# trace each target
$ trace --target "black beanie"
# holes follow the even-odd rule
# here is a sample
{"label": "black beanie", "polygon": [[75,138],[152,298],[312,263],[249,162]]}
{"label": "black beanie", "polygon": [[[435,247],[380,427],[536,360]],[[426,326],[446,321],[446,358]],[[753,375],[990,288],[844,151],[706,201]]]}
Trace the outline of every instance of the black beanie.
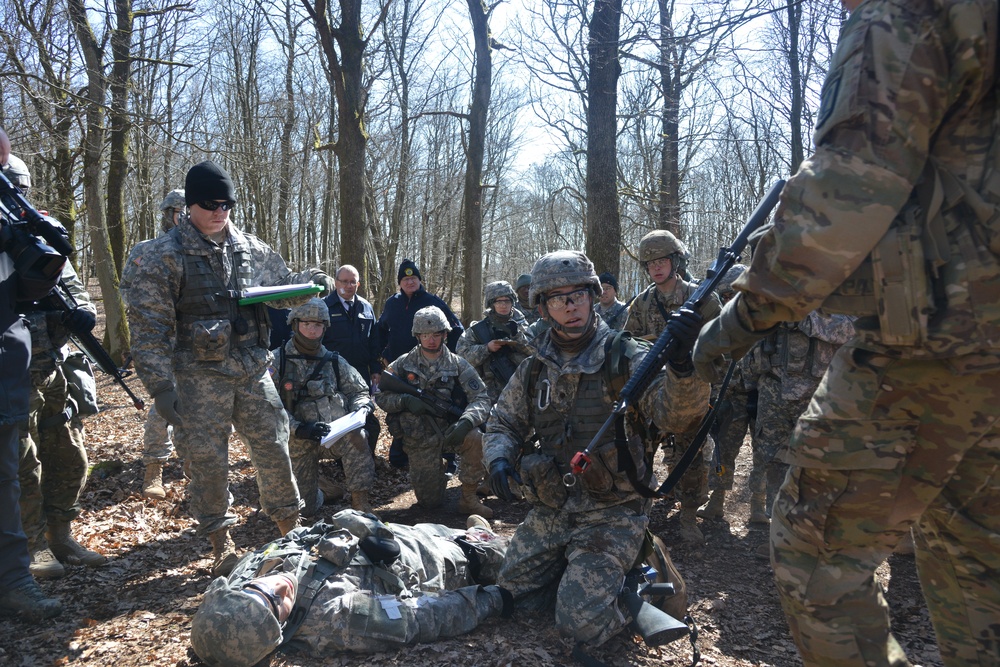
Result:
{"label": "black beanie", "polygon": [[422,278],[416,264],[409,258],[403,260],[399,267],[397,274],[397,283],[401,282],[406,277],[414,276],[422,281]]}
{"label": "black beanie", "polygon": [[599,279],[600,283],[609,285],[614,288],[617,293],[619,286],[617,280],[611,272],[605,272],[599,275]]}
{"label": "black beanie", "polygon": [[211,161],[205,161],[191,167],[187,173],[185,180],[185,201],[188,206],[202,202],[222,200],[236,202],[236,193],[232,180],[226,171]]}

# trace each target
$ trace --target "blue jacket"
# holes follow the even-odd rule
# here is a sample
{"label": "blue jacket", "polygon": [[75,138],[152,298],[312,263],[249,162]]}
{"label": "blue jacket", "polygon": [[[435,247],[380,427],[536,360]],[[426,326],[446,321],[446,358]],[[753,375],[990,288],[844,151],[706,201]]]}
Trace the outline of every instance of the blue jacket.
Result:
{"label": "blue jacket", "polygon": [[337,293],[332,293],[324,299],[329,309],[331,323],[323,339],[323,345],[329,350],[337,352],[361,374],[367,383],[372,375],[381,372],[379,337],[375,327],[376,320],[371,303],[355,294],[355,313],[348,315]]}
{"label": "blue jacket", "polygon": [[447,339],[447,347],[454,352],[458,341],[464,330],[462,324],[442,299],[430,293],[422,286],[409,298],[401,291],[390,297],[386,302],[378,321],[379,342],[382,355],[389,363],[415,347],[417,343],[411,332],[414,315],[419,309],[430,306],[437,306],[442,310],[453,328]]}

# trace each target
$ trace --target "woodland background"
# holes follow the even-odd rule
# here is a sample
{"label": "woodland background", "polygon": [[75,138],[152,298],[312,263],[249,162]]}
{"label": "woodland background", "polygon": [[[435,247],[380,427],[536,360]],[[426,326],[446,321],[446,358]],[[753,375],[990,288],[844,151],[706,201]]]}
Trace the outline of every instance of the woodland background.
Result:
{"label": "woodland background", "polygon": [[32,202],[63,222],[79,252],[74,260],[107,313],[107,345],[117,359],[128,346],[128,327],[116,289],[123,261],[132,244],[157,235],[160,201],[198,160],[214,159],[231,172],[239,192],[236,223],[270,243],[295,268],[353,263],[362,270],[362,293],[378,305],[396,289],[396,266],[406,256],[419,263],[428,288],[455,304],[465,322],[480,316],[483,283],[525,273],[540,254],[559,248],[584,248],[600,270],[617,272],[626,298],[644,285],[634,254],[638,239],[653,228],[668,228],[689,244],[696,274],[735,233],[773,180],[794,172],[807,150],[819,92],[844,14],[839,2],[828,0],[513,0],[486,5],[479,0],[72,0],[0,0],[0,123],[33,174]]}

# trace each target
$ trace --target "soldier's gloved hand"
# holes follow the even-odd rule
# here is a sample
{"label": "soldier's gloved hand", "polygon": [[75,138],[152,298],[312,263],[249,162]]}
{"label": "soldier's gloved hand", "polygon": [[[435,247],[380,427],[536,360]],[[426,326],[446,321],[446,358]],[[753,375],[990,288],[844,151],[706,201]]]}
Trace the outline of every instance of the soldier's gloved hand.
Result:
{"label": "soldier's gloved hand", "polygon": [[459,447],[465,438],[472,430],[474,426],[470,420],[461,417],[459,420],[447,428],[442,435],[444,439],[443,444],[445,450],[454,451]]}
{"label": "soldier's gloved hand", "polygon": [[418,397],[410,395],[405,395],[402,400],[404,410],[413,414],[418,415],[424,414],[430,412],[429,407],[421,400]]}
{"label": "soldier's gloved hand", "polygon": [[692,353],[692,360],[698,375],[709,383],[721,381],[721,370],[724,366],[723,355],[729,353],[734,361],[738,361],[746,354],[756,341],[766,336],[773,331],[775,327],[760,331],[754,331],[748,323],[750,320],[741,293],[723,306],[721,314],[704,326],[699,334]]}
{"label": "soldier's gloved hand", "polygon": [[93,330],[96,324],[96,316],[84,309],[79,307],[63,314],[63,323],[70,332],[77,334],[88,333]]}
{"label": "soldier's gloved hand", "polygon": [[324,297],[336,291],[335,280],[325,273],[323,272],[316,272],[311,277],[312,282],[323,287],[325,291],[320,294],[320,297]]}
{"label": "soldier's gloved hand", "polygon": [[324,422],[303,422],[296,428],[295,435],[301,439],[307,439],[320,442],[322,438],[329,434],[331,429],[329,424]]}
{"label": "soldier's gloved hand", "polygon": [[671,333],[673,341],[668,349],[668,361],[676,372],[687,373],[691,371],[690,353],[692,349],[703,324],[703,318],[699,312],[687,307],[682,307],[677,311],[671,314],[668,320],[666,329]]}
{"label": "soldier's gloved hand", "polygon": [[154,406],[158,414],[169,424],[173,426],[183,426],[183,420],[178,410],[179,402],[177,392],[173,389],[162,392],[153,397],[154,402]]}
{"label": "soldier's gloved hand", "polygon": [[508,478],[512,478],[519,484],[523,483],[518,473],[506,458],[501,458],[493,461],[490,465],[490,471],[489,486],[494,495],[506,501],[513,501],[515,497],[510,488]]}

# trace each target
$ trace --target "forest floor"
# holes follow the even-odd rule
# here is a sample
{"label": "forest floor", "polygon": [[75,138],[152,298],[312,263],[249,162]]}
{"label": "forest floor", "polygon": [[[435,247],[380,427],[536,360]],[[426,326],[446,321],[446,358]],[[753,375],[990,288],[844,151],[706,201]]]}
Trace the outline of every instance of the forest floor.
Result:
{"label": "forest floor", "polygon": [[[189,646],[190,622],[210,581],[211,550],[207,539],[194,537],[193,520],[186,514],[185,481],[178,458],[171,459],[164,471],[167,499],[155,502],[141,497],[143,412],[136,411],[123,391],[106,376],[97,373],[101,412],[86,421],[91,477],[82,497],[83,512],[73,526],[78,541],[109,557],[102,568],[69,567],[65,578],[39,582],[46,593],[60,597],[65,610],[60,617],[35,626],[15,619],[0,619],[0,666],[17,667],[96,665],[123,667],[158,665],[192,666],[201,664]],[[750,525],[746,483],[750,460],[746,446],[736,468],[736,488],[728,495],[725,520],[700,522],[707,544],[693,547],[678,541],[678,508],[660,501],[653,509],[650,528],[670,547],[672,559],[686,581],[690,612],[699,627],[700,664],[718,667],[801,665],[781,612],[768,561],[756,557],[753,551],[767,540],[766,528]],[[272,666],[446,666],[477,667],[574,665],[569,646],[562,644],[547,614],[529,614],[507,620],[493,619],[465,636],[371,656],[329,655],[321,659],[276,654]],[[893,630],[914,665],[937,666],[941,663],[911,555],[893,554],[878,572],[891,608]],[[429,512],[416,509],[407,473],[390,467],[386,461],[389,441],[385,429],[377,451],[377,479],[371,497],[382,520],[401,523],[428,521],[464,528],[465,517],[453,512],[458,496],[458,480],[451,480],[445,511]],[[253,467],[243,444],[233,435],[230,452],[230,482],[240,523],[232,532],[240,551],[251,550],[279,536],[272,522],[260,512]],[[690,665],[691,646],[681,640],[657,651],[621,634],[592,654],[612,666]],[[496,512],[494,531],[509,536],[528,510],[524,502],[508,504],[491,497],[487,502]],[[344,476],[331,462],[322,463],[326,475],[342,482]],[[327,518],[346,505],[326,505],[317,518]],[[128,384],[142,396],[146,395],[134,375]]]}

